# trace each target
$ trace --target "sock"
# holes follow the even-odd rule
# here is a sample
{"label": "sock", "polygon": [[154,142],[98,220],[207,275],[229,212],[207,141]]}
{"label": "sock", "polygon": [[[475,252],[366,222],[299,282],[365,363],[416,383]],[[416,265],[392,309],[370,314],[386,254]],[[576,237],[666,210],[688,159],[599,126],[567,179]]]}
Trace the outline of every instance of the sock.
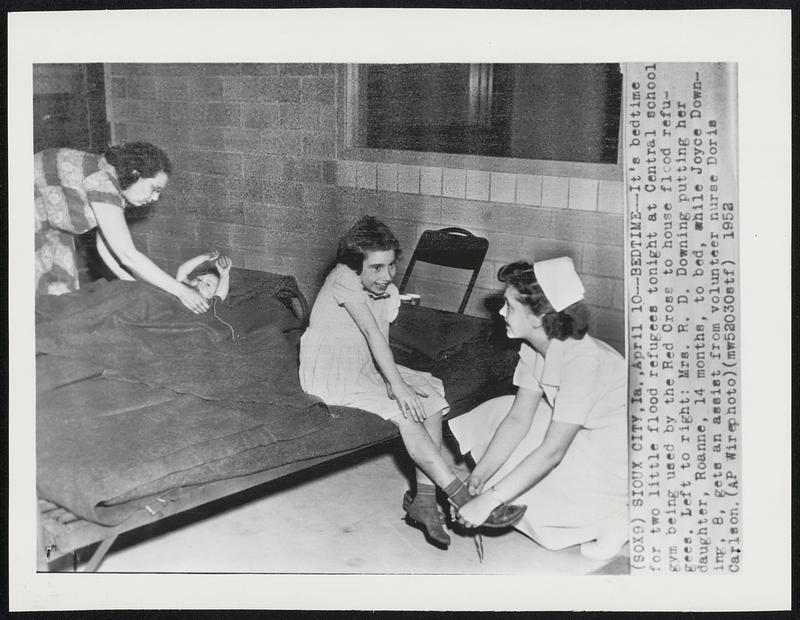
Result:
{"label": "sock", "polygon": [[449,501],[457,507],[461,507],[472,499],[473,499],[473,496],[469,494],[467,487],[457,476],[448,486],[444,488],[444,492],[448,497]]}
{"label": "sock", "polygon": [[436,487],[430,484],[418,482],[416,486],[416,493],[414,499],[415,501],[424,502],[431,502],[435,503],[436,499]]}

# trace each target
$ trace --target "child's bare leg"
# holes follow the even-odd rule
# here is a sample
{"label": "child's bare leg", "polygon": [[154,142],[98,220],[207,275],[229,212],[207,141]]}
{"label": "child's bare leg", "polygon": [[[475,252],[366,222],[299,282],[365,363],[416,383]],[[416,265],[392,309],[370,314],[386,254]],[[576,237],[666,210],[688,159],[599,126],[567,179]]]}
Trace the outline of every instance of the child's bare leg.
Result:
{"label": "child's bare leg", "polygon": [[434,443],[440,451],[441,450],[443,433],[442,411],[438,411],[424,420],[423,424]]}
{"label": "child's bare leg", "polygon": [[437,412],[422,423],[418,423],[411,419],[399,415],[391,420],[398,428],[407,451],[417,467],[416,482],[426,484],[435,484],[441,488],[448,486],[454,480],[455,475],[441,454],[442,432],[441,412]]}
{"label": "child's bare leg", "polygon": [[[429,435],[431,440],[436,448],[438,454],[441,458],[442,438],[443,433],[442,426],[442,412],[437,412],[426,419],[423,424]],[[431,485],[435,483],[420,467],[416,467],[416,480],[418,485],[423,484]],[[452,474],[452,470],[447,465],[448,474]]]}

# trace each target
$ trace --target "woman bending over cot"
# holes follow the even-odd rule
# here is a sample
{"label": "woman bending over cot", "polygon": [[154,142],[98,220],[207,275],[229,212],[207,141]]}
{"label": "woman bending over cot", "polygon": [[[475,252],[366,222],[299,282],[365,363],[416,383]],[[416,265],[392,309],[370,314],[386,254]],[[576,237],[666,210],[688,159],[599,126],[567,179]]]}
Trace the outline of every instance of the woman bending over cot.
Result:
{"label": "woman bending over cot", "polygon": [[[397,426],[404,444],[416,467],[416,494],[404,493],[403,504],[409,523],[422,529],[431,544],[445,548],[450,544],[450,538],[444,528],[444,515],[436,500],[436,484],[443,490],[452,505],[459,507],[471,499],[466,486],[452,471],[442,456],[442,416],[449,409],[442,382],[428,373],[416,371],[396,364],[389,343],[389,325],[396,318],[400,304],[399,293],[393,282],[401,245],[386,225],[368,216],[361,219],[341,238],[337,253],[337,264],[328,275],[314,303],[308,328],[302,337],[300,351],[300,381],[305,391],[320,398],[329,404],[359,408],[376,414]],[[518,507],[510,507],[488,518],[487,526],[506,526],[522,515]]]}
{"label": "woman bending over cot", "polygon": [[35,266],[35,289],[37,295],[58,295],[77,290],[79,285],[74,236],[98,228],[97,249],[103,261],[118,278],[125,280],[141,279],[175,296],[187,308],[196,314],[208,310],[208,302],[194,289],[173,278],[135,247],[123,211],[130,206],[143,206],[156,202],[167,184],[172,168],[167,156],[160,148],[145,142],[131,142],[110,148],[102,155],[65,148],[44,150],[34,155]]}

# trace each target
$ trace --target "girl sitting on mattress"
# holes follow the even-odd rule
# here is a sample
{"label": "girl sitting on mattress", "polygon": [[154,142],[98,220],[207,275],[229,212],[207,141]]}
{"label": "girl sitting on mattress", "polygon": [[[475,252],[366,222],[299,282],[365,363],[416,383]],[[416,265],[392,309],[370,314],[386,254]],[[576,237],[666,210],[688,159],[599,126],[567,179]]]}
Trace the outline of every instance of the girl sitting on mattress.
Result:
{"label": "girl sitting on mattress", "polygon": [[[373,217],[367,216],[359,220],[340,240],[337,253],[337,263],[326,279],[314,303],[308,328],[302,337],[300,351],[300,379],[303,389],[330,404],[347,406],[367,410],[395,424],[408,451],[416,466],[416,494],[404,493],[403,504],[409,523],[423,530],[429,543],[446,549],[451,540],[444,528],[444,515],[436,501],[436,485],[442,489],[453,506],[460,507],[471,499],[466,486],[452,471],[442,456],[442,416],[449,409],[442,382],[428,373],[415,371],[396,364],[389,343],[389,325],[396,318],[400,304],[398,288],[393,284],[400,244],[388,227]],[[517,506],[506,506],[488,516],[484,524],[489,527],[506,527],[518,521],[525,509]]]}
{"label": "girl sitting on mattress", "polygon": [[588,311],[582,300],[584,288],[570,258],[565,257],[529,264],[521,261],[501,268],[498,277],[506,286],[501,314],[505,320],[508,337],[522,340],[514,381],[518,389],[516,395],[497,397],[448,423],[464,454],[470,453],[477,464],[468,480],[468,491],[476,497],[458,510],[461,523],[479,527],[497,506],[515,500],[528,506],[528,511],[515,527],[550,550],[580,544],[583,555],[596,559],[612,558],[628,540],[627,491],[628,453],[627,430],[627,366],[622,356],[609,346],[587,334]]}

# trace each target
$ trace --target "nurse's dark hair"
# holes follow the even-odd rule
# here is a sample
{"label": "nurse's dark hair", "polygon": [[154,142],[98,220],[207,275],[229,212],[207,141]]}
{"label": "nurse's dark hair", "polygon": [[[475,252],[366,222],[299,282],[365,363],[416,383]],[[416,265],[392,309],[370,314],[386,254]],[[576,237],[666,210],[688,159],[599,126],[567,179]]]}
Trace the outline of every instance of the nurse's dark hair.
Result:
{"label": "nurse's dark hair", "polygon": [[167,175],[171,174],[171,163],[165,152],[155,145],[145,142],[130,142],[110,147],[104,154],[105,160],[115,168],[121,189],[126,189],[141,178],[153,178],[161,171]]}
{"label": "nurse's dark hair", "polygon": [[364,258],[368,252],[394,250],[396,259],[400,257],[401,251],[399,241],[387,226],[372,216],[364,216],[356,222],[354,226],[346,233],[341,238],[338,245],[336,262],[346,265],[360,275],[362,270]]}
{"label": "nurse's dark hair", "polygon": [[498,279],[515,289],[517,299],[522,303],[528,306],[537,317],[541,318],[545,333],[550,339],[563,340],[569,338],[582,339],[588,330],[589,313],[588,309],[583,301],[576,302],[559,312],[555,311],[545,295],[536,278],[532,264],[524,261],[519,261],[501,267],[498,273]]}

